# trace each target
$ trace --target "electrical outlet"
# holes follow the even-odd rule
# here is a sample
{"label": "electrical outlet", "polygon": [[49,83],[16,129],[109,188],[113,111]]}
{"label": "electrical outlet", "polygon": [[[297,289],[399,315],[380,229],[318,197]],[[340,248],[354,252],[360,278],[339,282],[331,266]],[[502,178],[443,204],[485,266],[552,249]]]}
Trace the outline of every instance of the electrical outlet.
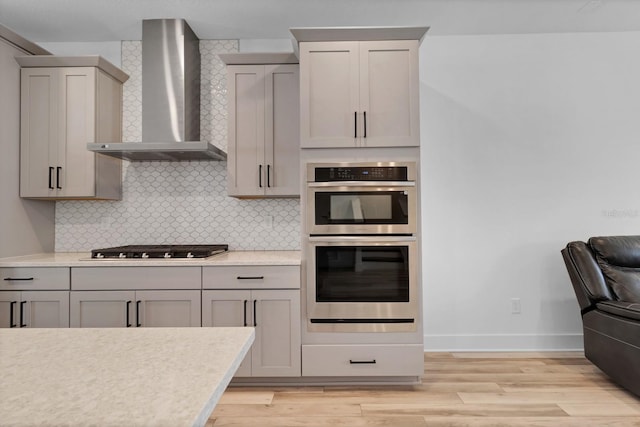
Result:
{"label": "electrical outlet", "polygon": [[521,302],[520,298],[512,298],[511,301],[511,313],[514,314],[521,314]]}
{"label": "electrical outlet", "polygon": [[274,223],[274,217],[271,215],[265,215],[264,218],[264,226],[269,229],[273,229]]}

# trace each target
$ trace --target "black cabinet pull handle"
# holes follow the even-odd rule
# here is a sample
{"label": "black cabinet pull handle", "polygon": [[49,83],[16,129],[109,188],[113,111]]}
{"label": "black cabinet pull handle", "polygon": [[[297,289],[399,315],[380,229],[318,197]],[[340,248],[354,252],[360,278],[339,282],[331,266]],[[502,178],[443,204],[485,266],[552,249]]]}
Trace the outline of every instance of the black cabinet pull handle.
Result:
{"label": "black cabinet pull handle", "polygon": [[254,327],[257,327],[257,323],[256,306],[257,300],[254,300],[253,303],[253,313],[254,323]]}
{"label": "black cabinet pull handle", "polygon": [[10,308],[9,313],[10,319],[9,326],[10,328],[14,328],[18,325],[14,323],[14,307],[17,302],[15,301],[11,301],[10,304]]}
{"label": "black cabinet pull handle", "polygon": [[246,319],[247,311],[247,304],[248,300],[244,300],[244,311],[243,315],[244,325],[246,328],[247,324],[247,317]]}
{"label": "black cabinet pull handle", "polygon": [[48,188],[50,189],[54,189],[52,181],[53,180],[52,176],[54,168],[53,167],[49,167],[49,173],[48,180],[49,178],[48,184]]}
{"label": "black cabinet pull handle", "polygon": [[5,280],[3,281],[33,281],[34,279],[33,277],[25,278],[16,278],[8,277],[3,279]]}
{"label": "black cabinet pull handle", "polygon": [[375,359],[369,360],[361,360],[363,361],[355,360],[351,360],[351,359],[349,360],[350,364],[376,364],[376,360]]}
{"label": "black cabinet pull handle", "polygon": [[262,165],[259,165],[259,187],[262,188]]}
{"label": "black cabinet pull handle", "polygon": [[365,110],[363,114],[364,118],[364,132],[363,137],[366,138],[367,136],[367,119],[366,112]]}
{"label": "black cabinet pull handle", "polygon": [[137,301],[136,302],[136,325],[137,327],[141,327],[142,326],[139,319],[140,311],[140,307],[141,301],[139,300]]}
{"label": "black cabinet pull handle", "polygon": [[56,188],[58,189],[62,189],[62,187],[60,185],[60,172],[62,168],[63,167],[57,167],[56,170]]}
{"label": "black cabinet pull handle", "polygon": [[270,172],[271,166],[269,165],[267,165],[267,187],[269,188],[271,187],[270,182]]}
{"label": "black cabinet pull handle", "polygon": [[357,112],[358,111],[354,112],[354,138],[357,138]]}
{"label": "black cabinet pull handle", "polygon": [[20,327],[25,327],[27,326],[25,322],[24,324],[24,309],[26,302],[27,301],[22,301],[20,304]]}
{"label": "black cabinet pull handle", "polygon": [[131,327],[129,311],[130,306],[132,301],[131,302],[130,300],[126,302],[126,327]]}
{"label": "black cabinet pull handle", "polygon": [[264,276],[237,276],[237,280],[263,280],[264,278]]}

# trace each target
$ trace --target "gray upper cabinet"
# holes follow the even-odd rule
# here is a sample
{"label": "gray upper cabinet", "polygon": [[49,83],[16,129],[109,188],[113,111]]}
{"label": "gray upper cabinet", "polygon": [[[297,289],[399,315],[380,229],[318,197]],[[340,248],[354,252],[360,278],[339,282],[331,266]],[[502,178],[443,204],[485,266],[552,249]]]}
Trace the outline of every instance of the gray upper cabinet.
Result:
{"label": "gray upper cabinet", "polygon": [[[254,64],[228,65],[228,164],[228,195],[238,197],[298,197],[300,193],[299,184],[299,76],[298,64]],[[228,63],[242,54],[220,56]]]}
{"label": "gray upper cabinet", "polygon": [[302,148],[416,147],[420,145],[420,130],[418,56],[419,44],[429,27],[345,27],[341,28],[292,28],[291,32],[297,40],[300,60],[300,144]]}
{"label": "gray upper cabinet", "polygon": [[383,40],[379,41],[337,41],[301,42],[299,46],[300,54],[300,104],[301,147],[306,148],[379,147],[419,146],[419,109],[418,40]]}
{"label": "gray upper cabinet", "polygon": [[128,77],[112,65],[103,70],[101,61],[95,60],[96,66],[75,66],[79,63],[69,62],[74,66],[42,66],[57,64],[65,64],[69,58],[41,57],[17,57],[21,65],[21,153],[20,196],[26,198],[55,199],[90,199],[119,200],[121,196],[121,161],[87,151],[86,144],[92,142],[121,142],[122,84]]}

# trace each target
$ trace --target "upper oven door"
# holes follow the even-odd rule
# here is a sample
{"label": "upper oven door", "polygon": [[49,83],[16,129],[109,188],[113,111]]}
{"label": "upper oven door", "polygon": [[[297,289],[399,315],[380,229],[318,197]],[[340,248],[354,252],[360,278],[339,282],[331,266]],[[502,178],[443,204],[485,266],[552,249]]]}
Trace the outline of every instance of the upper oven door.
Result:
{"label": "upper oven door", "polygon": [[308,183],[307,190],[307,195],[309,207],[307,211],[307,221],[309,234],[314,235],[394,234],[416,234],[416,188],[414,182],[324,182],[322,183]]}

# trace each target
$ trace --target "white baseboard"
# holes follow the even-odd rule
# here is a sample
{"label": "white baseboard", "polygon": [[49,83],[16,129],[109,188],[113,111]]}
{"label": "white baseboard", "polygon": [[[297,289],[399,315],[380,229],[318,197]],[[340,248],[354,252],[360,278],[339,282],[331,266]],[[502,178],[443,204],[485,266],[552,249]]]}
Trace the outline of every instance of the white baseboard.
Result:
{"label": "white baseboard", "polygon": [[425,351],[583,351],[583,334],[529,334],[525,335],[505,334],[486,334],[484,335],[424,335],[424,345]]}

